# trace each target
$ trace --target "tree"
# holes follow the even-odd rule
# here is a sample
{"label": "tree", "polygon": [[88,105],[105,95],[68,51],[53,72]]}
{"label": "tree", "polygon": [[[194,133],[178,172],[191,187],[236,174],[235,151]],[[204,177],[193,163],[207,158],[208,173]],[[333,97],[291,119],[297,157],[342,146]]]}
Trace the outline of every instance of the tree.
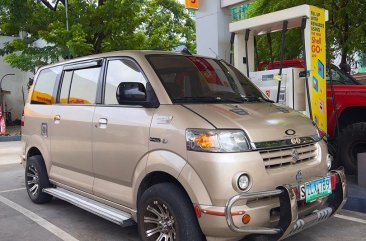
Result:
{"label": "tree", "polygon": [[[34,71],[37,67],[58,61],[62,58],[77,57],[86,55],[118,50],[154,49],[169,50],[178,45],[181,41],[185,41],[187,46],[194,50],[195,40],[195,23],[189,16],[183,5],[173,0],[136,0],[132,1],[122,0],[69,0],[69,14],[70,30],[66,31],[65,20],[65,10],[63,4],[59,4],[55,11],[50,10],[43,4],[36,0],[0,0],[0,35],[17,36],[20,31],[26,33],[25,38],[18,38],[7,43],[0,53],[9,64],[24,71]],[[40,47],[33,43],[41,38],[47,42],[46,47]]]}
{"label": "tree", "polygon": [[[338,55],[341,55],[341,66],[344,66],[348,63],[354,61],[353,56],[357,53],[366,51],[365,42],[366,44],[366,21],[364,13],[366,10],[366,2],[354,0],[311,0],[307,1],[303,0],[279,0],[275,1],[265,0],[256,0],[252,5],[250,13],[251,16],[255,16],[296,6],[307,3],[316,6],[330,10],[329,11],[329,21],[327,24],[327,33],[330,49],[327,50],[330,52],[331,59]],[[299,29],[289,30],[286,37],[287,41],[286,53],[286,58],[293,58],[300,57],[301,53],[302,43]],[[275,56],[279,56],[280,36],[280,32],[273,35],[274,48]],[[267,44],[264,37],[260,37],[258,41],[258,45],[261,49],[265,49]],[[269,59],[269,55],[266,51],[261,53],[260,57],[266,60]]]}

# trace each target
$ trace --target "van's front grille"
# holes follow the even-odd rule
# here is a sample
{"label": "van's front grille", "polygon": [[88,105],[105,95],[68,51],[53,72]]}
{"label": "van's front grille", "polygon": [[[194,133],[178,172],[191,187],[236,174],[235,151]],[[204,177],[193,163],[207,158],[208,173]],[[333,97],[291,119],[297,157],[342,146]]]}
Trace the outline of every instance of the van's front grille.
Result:
{"label": "van's front grille", "polygon": [[315,143],[311,143],[313,144],[308,144],[291,147],[274,149],[260,151],[260,153],[264,163],[266,169],[270,169],[279,168],[311,161],[315,160],[317,156],[317,148]]}

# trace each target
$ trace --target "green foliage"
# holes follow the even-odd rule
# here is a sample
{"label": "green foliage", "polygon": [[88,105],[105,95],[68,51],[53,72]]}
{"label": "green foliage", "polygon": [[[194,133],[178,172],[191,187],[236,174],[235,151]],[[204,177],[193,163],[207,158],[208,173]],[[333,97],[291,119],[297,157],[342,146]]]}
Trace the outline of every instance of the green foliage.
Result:
{"label": "green foliage", "polygon": [[[353,56],[357,53],[366,51],[366,23],[365,19],[366,5],[364,1],[350,0],[300,0],[278,0],[274,1],[268,0],[257,0],[252,3],[252,7],[249,13],[251,16],[255,16],[296,6],[307,3],[316,6],[329,10],[329,21],[327,24],[327,33],[330,49],[328,49],[331,58],[339,54],[343,57],[340,63],[353,62]],[[286,38],[287,43],[286,50],[286,58],[291,59],[301,57],[302,41],[299,29],[288,30]],[[259,55],[261,60],[270,60],[266,36],[262,36],[258,38]],[[280,53],[281,33],[275,33],[272,36],[275,59],[279,59]]]}
{"label": "green foliage", "polygon": [[[0,35],[17,36],[21,30],[27,33],[27,37],[8,42],[0,52],[11,66],[26,71],[34,71],[35,68],[70,57],[76,57],[111,51],[131,49],[146,49],[169,50],[178,45],[183,41],[191,50],[195,50],[195,23],[189,16],[183,5],[174,0],[137,0],[133,1],[123,0],[69,0],[69,16],[70,30],[66,30],[65,8],[63,4],[59,3],[57,10],[53,11],[47,8],[37,0],[0,0]],[[39,48],[33,44],[37,39],[43,39],[48,43],[46,47]]]}
{"label": "green foliage", "polygon": [[195,22],[188,16],[188,12],[184,10],[184,6],[175,2],[177,1],[152,0],[148,2],[144,18],[145,25],[143,27],[148,37],[149,41],[147,45],[148,49],[168,49],[179,44],[183,40],[185,40],[189,49],[193,51],[194,49],[194,42],[191,40],[195,39],[195,32],[190,30],[195,28]]}

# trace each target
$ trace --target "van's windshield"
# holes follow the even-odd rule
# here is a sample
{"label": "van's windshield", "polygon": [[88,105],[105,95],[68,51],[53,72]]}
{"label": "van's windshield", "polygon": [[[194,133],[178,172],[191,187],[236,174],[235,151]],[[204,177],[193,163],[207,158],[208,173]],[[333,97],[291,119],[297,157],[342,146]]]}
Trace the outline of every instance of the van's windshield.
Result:
{"label": "van's windshield", "polygon": [[147,58],[157,74],[171,99],[173,103],[217,103],[219,102],[230,103],[255,102],[260,101],[271,101],[239,71],[225,62],[221,60],[201,57],[177,55],[160,54],[158,55],[148,55]]}

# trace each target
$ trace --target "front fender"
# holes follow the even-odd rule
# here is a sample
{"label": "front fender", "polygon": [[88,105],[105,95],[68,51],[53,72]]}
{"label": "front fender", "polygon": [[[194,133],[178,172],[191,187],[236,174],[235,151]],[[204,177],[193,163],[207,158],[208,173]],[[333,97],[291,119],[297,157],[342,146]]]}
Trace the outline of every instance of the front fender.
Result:
{"label": "front fender", "polygon": [[144,178],[150,173],[157,172],[163,172],[168,174],[175,178],[183,187],[188,194],[193,204],[201,204],[212,205],[211,200],[208,194],[206,189],[198,175],[195,171],[184,158],[170,151],[166,150],[157,150],[150,153],[148,157],[146,162],[146,166],[144,170],[142,170],[143,162],[138,165],[136,170],[138,171],[134,179],[133,196],[133,209],[137,210],[137,198],[139,187]]}

